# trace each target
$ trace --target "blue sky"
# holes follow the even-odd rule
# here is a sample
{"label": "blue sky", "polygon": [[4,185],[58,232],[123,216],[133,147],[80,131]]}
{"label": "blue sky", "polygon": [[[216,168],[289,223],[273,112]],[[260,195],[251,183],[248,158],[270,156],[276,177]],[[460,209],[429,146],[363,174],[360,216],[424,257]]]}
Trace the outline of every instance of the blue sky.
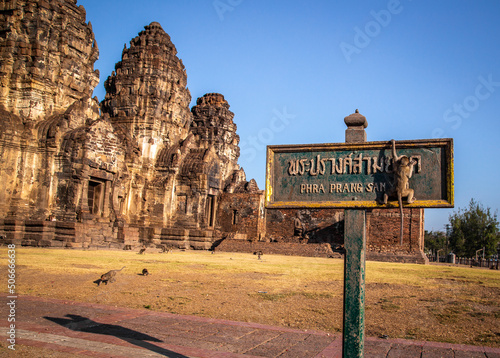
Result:
{"label": "blue sky", "polygon": [[500,20],[500,3],[496,0],[483,1],[463,0],[423,1],[414,0],[366,1],[198,0],[114,1],[78,0],[87,9],[87,20],[92,23],[100,54],[95,66],[100,71],[101,81],[93,93],[102,101],[105,93],[103,84],[121,58],[122,49],[149,23],[157,21],[170,36],[186,68],[193,106],[198,97],[210,92],[222,92],[234,113],[240,139],[241,154],[239,162],[249,178],[256,178],[260,188],[264,189],[266,146],[274,144],[299,144],[344,142],[345,126],[343,119],[357,108],[368,120],[367,136],[369,141],[450,137],[454,139],[455,159],[455,209],[427,209],[425,226],[427,230],[442,230],[452,212],[467,206],[472,197],[495,212],[499,208],[500,194],[495,183],[500,176],[500,166],[495,159],[500,148]]}

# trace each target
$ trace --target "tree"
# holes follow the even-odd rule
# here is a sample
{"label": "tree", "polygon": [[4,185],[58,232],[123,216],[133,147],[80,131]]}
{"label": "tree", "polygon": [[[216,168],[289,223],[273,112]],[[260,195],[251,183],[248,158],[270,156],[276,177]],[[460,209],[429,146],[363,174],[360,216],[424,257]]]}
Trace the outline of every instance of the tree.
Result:
{"label": "tree", "polygon": [[425,230],[424,235],[424,243],[425,249],[431,251],[435,255],[439,249],[443,251],[440,255],[447,254],[444,250],[446,250],[446,236],[444,232],[440,231],[429,231]]}
{"label": "tree", "polygon": [[497,246],[500,238],[499,231],[499,224],[497,220],[497,213],[492,214],[490,208],[485,208],[472,198],[467,209],[458,209],[458,211],[451,214],[449,218],[451,227],[451,231],[449,241],[450,246],[455,254],[459,256],[472,257],[476,256],[476,251],[484,248],[486,258],[497,253]]}

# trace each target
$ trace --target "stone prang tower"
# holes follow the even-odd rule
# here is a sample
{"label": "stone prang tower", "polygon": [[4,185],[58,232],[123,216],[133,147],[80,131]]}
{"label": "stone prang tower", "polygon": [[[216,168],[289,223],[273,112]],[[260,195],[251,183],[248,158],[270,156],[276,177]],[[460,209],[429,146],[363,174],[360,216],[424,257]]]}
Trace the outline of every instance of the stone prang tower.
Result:
{"label": "stone prang tower", "polygon": [[3,129],[0,133],[1,166],[0,171],[0,233],[13,242],[34,246],[117,247],[144,245],[167,245],[208,249],[222,234],[217,218],[221,196],[229,182],[241,185],[246,179],[237,163],[239,155],[239,139],[228,103],[221,94],[208,94],[198,99],[197,104],[190,110],[191,95],[187,87],[186,71],[169,36],[156,21],[148,25],[124,48],[121,59],[105,82],[106,96],[100,104],[91,95],[100,75],[94,69],[98,51],[91,24],[86,22],[86,11],[73,0],[37,1],[2,1],[0,17],[7,30],[0,34],[0,43],[2,63],[1,72],[0,120]]}

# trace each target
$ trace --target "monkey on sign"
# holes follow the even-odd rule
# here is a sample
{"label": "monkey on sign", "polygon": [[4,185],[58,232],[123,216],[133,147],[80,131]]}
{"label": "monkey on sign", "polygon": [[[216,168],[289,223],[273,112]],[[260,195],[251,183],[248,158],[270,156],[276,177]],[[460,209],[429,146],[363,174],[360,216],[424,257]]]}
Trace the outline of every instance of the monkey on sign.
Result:
{"label": "monkey on sign", "polygon": [[384,194],[383,200],[383,204],[387,204],[388,199],[391,197],[397,197],[400,210],[401,222],[400,236],[401,244],[403,244],[403,204],[402,200],[404,197],[409,205],[415,201],[414,190],[409,187],[409,179],[412,177],[414,164],[418,163],[414,160],[411,162],[407,155],[398,156],[396,150],[394,138],[392,141],[391,139],[392,147],[392,154],[393,156],[392,161],[394,176],[393,186]]}

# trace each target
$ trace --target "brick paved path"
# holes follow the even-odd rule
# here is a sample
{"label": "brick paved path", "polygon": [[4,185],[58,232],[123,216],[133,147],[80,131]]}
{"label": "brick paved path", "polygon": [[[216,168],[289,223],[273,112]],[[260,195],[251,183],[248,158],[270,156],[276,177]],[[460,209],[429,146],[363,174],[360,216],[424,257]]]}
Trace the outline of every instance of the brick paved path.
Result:
{"label": "brick paved path", "polygon": [[[332,335],[322,332],[301,330],[247,323],[155,312],[147,310],[119,308],[108,306],[26,296],[19,296],[16,301],[16,344],[46,348],[69,353],[93,357],[168,357],[176,358],[191,357],[219,357],[230,358],[243,357],[247,358],[258,357],[303,358],[341,357],[342,338],[338,335]],[[365,344],[365,357],[438,358],[500,358],[500,349],[493,348],[391,339],[384,339],[367,338]],[[7,313],[0,320],[0,338],[7,340]],[[7,298],[3,296],[0,304],[6,308]]]}

